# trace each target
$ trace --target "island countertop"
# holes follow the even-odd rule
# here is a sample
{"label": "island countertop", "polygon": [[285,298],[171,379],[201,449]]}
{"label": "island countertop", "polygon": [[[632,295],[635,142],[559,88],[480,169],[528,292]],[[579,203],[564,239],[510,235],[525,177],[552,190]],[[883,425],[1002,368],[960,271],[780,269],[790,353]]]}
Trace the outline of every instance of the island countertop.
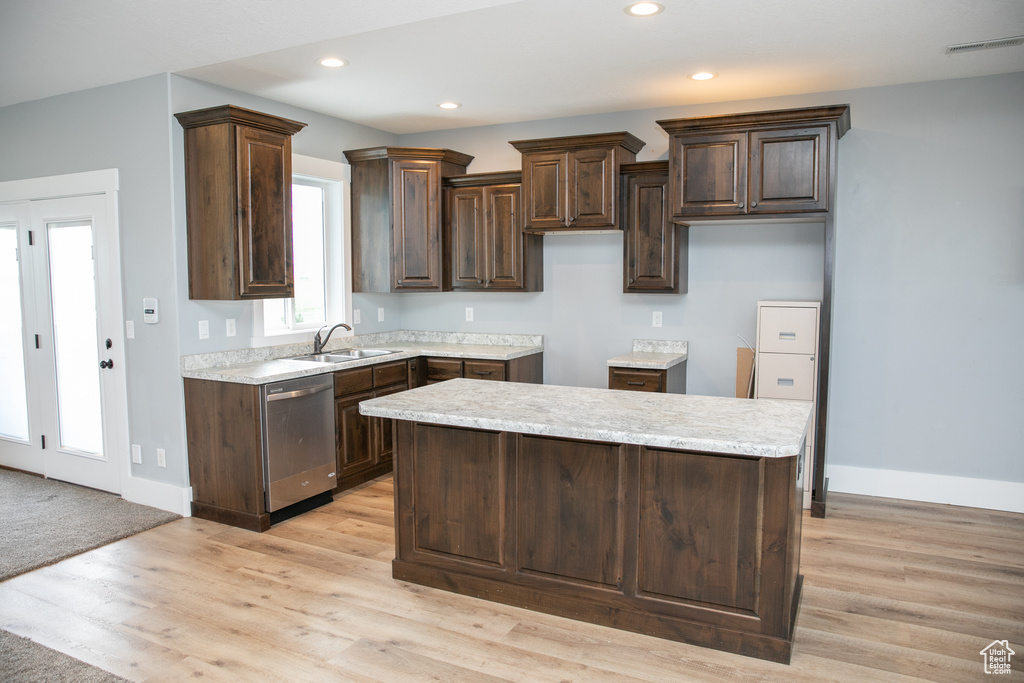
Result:
{"label": "island countertop", "polygon": [[364,415],[434,424],[693,451],[761,457],[786,457],[800,455],[811,412],[811,402],[741,399],[706,396],[626,392],[603,389],[456,379],[362,402],[359,410]]}

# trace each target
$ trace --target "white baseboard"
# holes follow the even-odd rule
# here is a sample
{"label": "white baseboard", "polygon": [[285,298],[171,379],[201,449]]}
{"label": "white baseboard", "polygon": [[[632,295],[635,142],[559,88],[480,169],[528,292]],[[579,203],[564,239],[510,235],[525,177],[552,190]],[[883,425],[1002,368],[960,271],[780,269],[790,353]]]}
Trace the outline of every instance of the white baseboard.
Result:
{"label": "white baseboard", "polygon": [[987,509],[1024,513],[1024,483],[962,477],[828,464],[827,468],[828,490],[832,491]]}
{"label": "white baseboard", "polygon": [[190,504],[192,496],[191,487],[181,487],[132,476],[122,479],[122,497],[126,500],[176,513],[186,517],[191,516],[191,509]]}

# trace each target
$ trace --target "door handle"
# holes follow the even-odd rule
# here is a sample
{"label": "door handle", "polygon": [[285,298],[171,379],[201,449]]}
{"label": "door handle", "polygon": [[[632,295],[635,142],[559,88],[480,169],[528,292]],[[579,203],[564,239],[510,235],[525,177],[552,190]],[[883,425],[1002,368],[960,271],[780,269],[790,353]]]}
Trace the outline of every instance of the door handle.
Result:
{"label": "door handle", "polygon": [[109,360],[101,361],[99,365],[101,369],[110,369],[114,367],[113,359],[107,359]]}

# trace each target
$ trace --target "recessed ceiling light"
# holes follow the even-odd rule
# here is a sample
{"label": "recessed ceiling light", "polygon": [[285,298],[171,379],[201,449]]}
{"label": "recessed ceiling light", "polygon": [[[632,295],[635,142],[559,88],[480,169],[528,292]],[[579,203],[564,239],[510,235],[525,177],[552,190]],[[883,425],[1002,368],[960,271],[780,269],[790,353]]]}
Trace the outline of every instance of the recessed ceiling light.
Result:
{"label": "recessed ceiling light", "polygon": [[341,59],[332,57],[324,58],[319,60],[319,64],[325,67],[334,68],[338,68],[346,65],[345,61]]}
{"label": "recessed ceiling light", "polygon": [[662,4],[655,2],[636,2],[627,6],[624,11],[633,16],[651,16],[662,12],[665,8]]}
{"label": "recessed ceiling light", "polygon": [[700,72],[692,74],[688,77],[693,80],[702,81],[711,79],[715,77],[715,73],[705,72]]}
{"label": "recessed ceiling light", "polygon": [[438,105],[441,108],[450,110],[459,108],[462,106],[459,104],[454,102],[446,101],[448,102],[443,102]]}

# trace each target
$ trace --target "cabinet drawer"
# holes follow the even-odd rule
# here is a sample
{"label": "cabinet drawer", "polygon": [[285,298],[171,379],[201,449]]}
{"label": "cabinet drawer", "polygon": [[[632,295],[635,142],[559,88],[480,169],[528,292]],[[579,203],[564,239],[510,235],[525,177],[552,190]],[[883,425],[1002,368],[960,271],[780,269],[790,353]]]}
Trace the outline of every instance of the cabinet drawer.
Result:
{"label": "cabinet drawer", "polygon": [[665,371],[651,370],[629,370],[610,368],[609,377],[609,389],[655,392],[665,392]]}
{"label": "cabinet drawer", "polygon": [[498,381],[505,381],[506,377],[506,366],[505,362],[499,361],[466,361],[464,365],[464,377],[471,379],[478,379]]}
{"label": "cabinet drawer", "polygon": [[371,390],[373,383],[373,367],[363,367],[334,373],[335,397],[353,393]]}
{"label": "cabinet drawer", "polygon": [[757,398],[774,398],[804,400],[814,400],[815,363],[812,355],[784,354],[768,354],[762,353],[758,355],[757,380]]}
{"label": "cabinet drawer", "polygon": [[407,362],[402,361],[373,366],[372,368],[373,372],[373,383],[375,388],[385,387],[393,384],[408,383],[408,369]]}
{"label": "cabinet drawer", "polygon": [[427,379],[428,383],[448,380],[456,378],[461,378],[463,375],[463,361],[459,360],[437,359],[427,359]]}
{"label": "cabinet drawer", "polygon": [[813,354],[817,352],[817,341],[815,331],[817,327],[817,309],[813,307],[793,307],[761,306],[760,311],[759,337],[757,344],[759,353],[770,353]]}

